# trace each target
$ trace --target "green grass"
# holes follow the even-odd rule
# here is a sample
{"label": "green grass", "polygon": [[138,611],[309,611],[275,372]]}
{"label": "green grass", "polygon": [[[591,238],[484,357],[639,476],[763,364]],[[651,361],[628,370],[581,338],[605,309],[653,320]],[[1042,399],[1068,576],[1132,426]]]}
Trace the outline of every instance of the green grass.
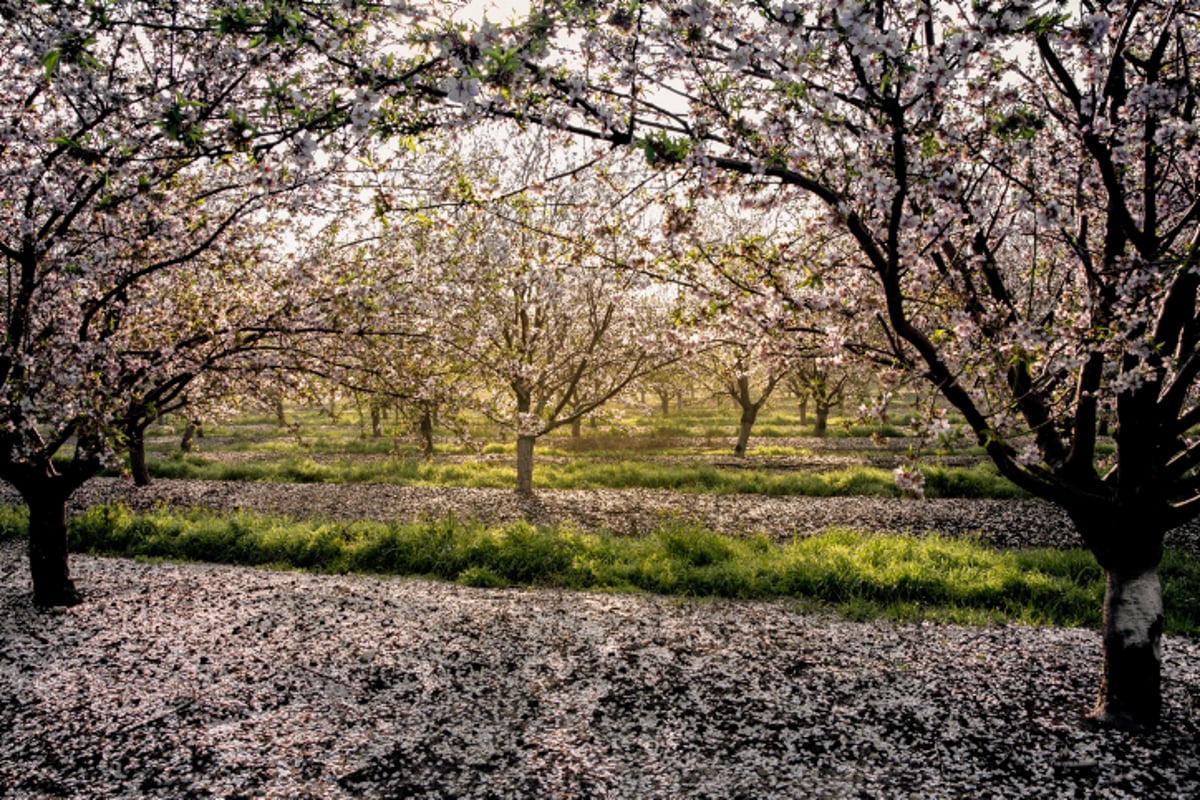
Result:
{"label": "green grass", "polygon": [[0,505],[0,540],[8,539],[26,535],[28,528],[29,515],[27,506],[10,506]]}
{"label": "green grass", "polygon": [[[548,489],[658,489],[697,493],[754,494],[777,496],[900,496],[890,470],[860,466],[818,472],[731,468],[708,465],[675,465],[633,460],[610,461],[575,458],[564,463],[536,462],[534,474],[534,487]],[[318,462],[305,457],[229,462],[211,461],[199,456],[152,459],[148,464],[153,477],[168,478],[314,483],[353,483],[364,482],[485,488],[511,488],[516,485],[515,467],[511,461],[469,461],[451,464],[396,458],[369,461],[346,459]],[[1010,498],[1027,496],[987,464],[967,468],[924,466],[927,497]]]}
{"label": "green grass", "polygon": [[207,460],[202,455],[149,460],[149,469],[153,477],[166,478],[277,482],[286,483],[390,483],[404,485],[438,485],[442,486],[512,488],[516,481],[515,467],[483,461],[460,464],[430,464],[417,459],[394,458],[369,461],[346,459],[318,462],[310,458],[294,456],[273,460],[233,461]]}
{"label": "green grass", "polygon": [[[403,524],[303,521],[240,514],[224,517],[207,512],[134,514],[121,507],[98,507],[69,523],[72,550],[108,554],[294,568],[333,573],[354,572],[424,576],[476,586],[500,587],[514,584],[598,591],[640,591],[690,597],[757,599],[795,598],[813,607],[833,609],[853,618],[882,618],[988,624],[1016,621],[1037,625],[1099,626],[1104,574],[1085,550],[999,551],[976,541],[937,536],[877,535],[838,530],[780,545],[765,538],[726,537],[679,520],[666,519],[651,536],[625,537],[516,523],[493,526],[450,518]],[[1200,635],[1200,558],[1170,551],[1162,564],[1167,631],[1174,634]],[[20,523],[0,514],[0,525]]]}

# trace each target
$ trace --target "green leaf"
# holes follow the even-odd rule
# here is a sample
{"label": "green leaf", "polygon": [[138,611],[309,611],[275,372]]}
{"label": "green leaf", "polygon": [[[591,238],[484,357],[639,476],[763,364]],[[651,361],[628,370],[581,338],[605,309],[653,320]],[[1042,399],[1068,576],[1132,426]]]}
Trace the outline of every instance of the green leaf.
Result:
{"label": "green leaf", "polygon": [[50,79],[56,71],[61,57],[61,51],[55,49],[46,53],[41,62],[44,68],[46,78]]}
{"label": "green leaf", "polygon": [[1047,14],[1037,15],[1029,19],[1026,23],[1024,29],[1025,32],[1040,35],[1050,33],[1070,20],[1070,14],[1060,13],[1058,14]]}
{"label": "green leaf", "polygon": [[664,132],[659,132],[642,138],[639,144],[649,164],[654,165],[662,163],[673,164],[682,162],[692,150],[692,141],[686,138],[674,139]]}

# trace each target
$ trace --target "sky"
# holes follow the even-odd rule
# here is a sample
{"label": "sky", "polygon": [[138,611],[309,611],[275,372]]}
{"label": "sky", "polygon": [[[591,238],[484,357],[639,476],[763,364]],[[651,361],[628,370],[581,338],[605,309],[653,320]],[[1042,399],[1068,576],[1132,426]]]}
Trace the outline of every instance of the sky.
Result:
{"label": "sky", "polygon": [[514,16],[522,16],[528,13],[530,6],[531,0],[470,0],[462,9],[454,15],[457,19],[476,21],[482,20],[485,16],[491,21],[499,23],[510,21]]}

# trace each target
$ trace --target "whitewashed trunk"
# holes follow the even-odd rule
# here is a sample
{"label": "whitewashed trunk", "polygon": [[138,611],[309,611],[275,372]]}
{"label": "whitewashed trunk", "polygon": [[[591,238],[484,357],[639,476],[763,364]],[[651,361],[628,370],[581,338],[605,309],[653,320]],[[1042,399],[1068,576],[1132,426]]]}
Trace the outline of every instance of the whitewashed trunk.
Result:
{"label": "whitewashed trunk", "polygon": [[1163,622],[1163,605],[1161,584],[1156,568],[1127,575],[1114,570],[1108,570],[1104,610],[1103,631],[1104,663],[1100,695],[1092,716],[1102,723],[1123,728],[1138,729],[1156,725],[1161,715],[1161,645]]}

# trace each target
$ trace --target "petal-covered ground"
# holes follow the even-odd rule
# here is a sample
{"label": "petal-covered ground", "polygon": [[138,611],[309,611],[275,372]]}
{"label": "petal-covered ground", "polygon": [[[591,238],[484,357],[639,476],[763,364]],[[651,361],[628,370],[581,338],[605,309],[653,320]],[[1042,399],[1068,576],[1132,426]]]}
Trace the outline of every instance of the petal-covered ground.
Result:
{"label": "petal-covered ground", "polygon": [[118,559],[74,557],[74,571],[88,602],[70,610],[39,611],[32,608],[22,542],[0,542],[0,796],[15,798],[217,797],[766,798],[1194,798],[1200,795],[1200,642],[1169,637],[1164,646],[1166,718],[1150,735],[1091,730],[1080,721],[1098,682],[1099,638],[1093,631],[851,623],[800,612],[787,603],[689,602],[656,597],[475,589],[428,582],[364,577],[330,577],[204,565],[150,564]]}

